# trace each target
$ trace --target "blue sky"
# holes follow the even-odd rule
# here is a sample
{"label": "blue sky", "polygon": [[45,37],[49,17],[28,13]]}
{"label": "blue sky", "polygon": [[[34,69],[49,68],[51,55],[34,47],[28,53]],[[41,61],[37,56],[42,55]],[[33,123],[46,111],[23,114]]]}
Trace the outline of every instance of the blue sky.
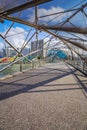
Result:
{"label": "blue sky", "polygon": [[[38,8],[44,8],[48,10],[49,8],[54,7],[60,7],[64,9],[64,10],[69,9],[82,1],[83,1],[87,2],[87,0],[53,0],[50,2],[48,2],[45,4],[40,5]],[[10,21],[4,21],[4,24],[1,24],[0,22],[0,32],[2,32],[6,30],[9,26],[11,23]],[[15,23],[14,26],[14,28],[17,26],[24,28],[26,31],[28,27],[18,23]],[[52,13],[51,11],[50,13]],[[42,15],[43,15],[43,14],[42,13]],[[4,26],[3,27],[3,25],[4,25]]]}
{"label": "blue sky", "polygon": [[[40,7],[44,7],[47,8],[52,6],[56,6],[54,7],[58,6],[61,7],[65,9],[68,9],[74,6],[84,0],[54,0],[50,2],[49,2],[46,4],[41,5]],[[83,1],[87,2],[86,0]]]}
{"label": "blue sky", "polygon": [[[54,0],[45,4],[43,4],[38,7],[40,12],[39,15],[45,15],[47,13],[55,13],[53,12],[60,10],[58,11],[63,11],[69,9],[82,1],[84,1],[84,3],[87,2],[87,0]],[[17,32],[19,32],[19,30],[28,30],[30,27],[17,23],[16,22],[12,28],[12,30],[13,28],[12,33]],[[0,33],[3,33],[1,34],[5,33],[9,26],[10,26],[12,22],[10,21],[5,20],[4,23],[0,23]],[[25,18],[23,17],[27,18],[27,20],[29,20],[32,19],[33,20],[34,15],[34,11],[35,10],[29,9],[26,11],[26,15],[24,14],[21,15],[21,19],[22,17]],[[82,23],[84,23],[80,20],[81,16],[80,14],[77,16],[76,17],[74,21],[74,23],[76,19],[79,20],[80,25]],[[17,41],[19,44],[18,39],[20,42],[19,36],[17,37],[15,37],[12,41],[11,37],[9,40],[11,40],[11,42]],[[44,18],[44,22],[48,22],[46,21],[51,19],[50,18],[46,18],[45,20]],[[29,19],[28,18],[29,10],[30,10],[30,13],[32,17],[29,17]],[[3,44],[2,40],[0,38],[0,44]],[[20,36],[23,37],[22,40],[24,40],[24,36],[25,35]],[[61,17],[61,21],[62,19],[63,21],[63,17]],[[79,19],[77,19],[78,16]],[[56,19],[59,20],[60,20],[60,19]],[[32,11],[32,15],[31,13]]]}
{"label": "blue sky", "polygon": [[[12,23],[12,21],[6,20],[4,20],[4,23],[0,23],[0,32],[3,32],[7,30],[8,28]],[[22,24],[16,23],[14,23],[13,27],[15,28],[16,27],[20,27],[25,29],[26,30],[30,29],[29,28],[28,26]]]}

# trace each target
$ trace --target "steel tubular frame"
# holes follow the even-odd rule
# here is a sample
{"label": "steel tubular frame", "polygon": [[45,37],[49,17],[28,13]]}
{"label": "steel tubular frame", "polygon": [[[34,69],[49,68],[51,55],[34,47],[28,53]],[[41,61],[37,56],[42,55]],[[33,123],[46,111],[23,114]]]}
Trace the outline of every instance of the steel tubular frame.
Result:
{"label": "steel tubular frame", "polygon": [[[71,52],[73,58],[73,52],[74,52],[83,60],[85,60],[80,54],[70,47],[67,43],[69,43],[77,47],[86,51],[87,51],[87,48],[75,41],[73,41],[69,39],[67,39],[63,37],[56,33],[54,33],[50,30],[56,30],[56,32],[58,31],[74,33],[81,34],[85,34],[83,35],[87,34],[87,28],[79,28],[75,26],[71,23],[74,26],[72,27],[67,27],[63,26],[68,22],[70,22],[71,19],[77,14],[81,11],[83,12],[86,17],[87,17],[87,14],[83,11],[86,6],[87,8],[87,3],[81,6],[80,8],[68,10],[64,12],[60,12],[60,14],[62,13],[66,13],[70,11],[76,11],[68,18],[59,26],[55,25],[56,26],[43,25],[39,25],[38,22],[38,18],[48,17],[47,16],[49,15],[38,17],[37,14],[37,6],[35,9],[36,13],[35,11],[36,16],[35,14],[36,21],[35,24],[28,21],[25,21],[20,19],[16,17],[16,18],[9,15],[23,10],[24,10],[28,8],[34,7],[40,4],[51,1],[52,0],[33,0],[24,4],[13,8],[5,11],[0,12],[0,14],[1,18],[9,20],[14,22],[13,23],[7,31],[5,35],[5,36],[4,36],[0,34],[0,37],[4,39],[18,54],[17,55],[15,58],[15,61],[14,61],[2,69],[0,71],[1,72],[9,67],[15,63],[22,60],[24,58],[39,51],[41,51],[41,49],[39,49],[25,56],[22,53],[22,51],[28,43],[33,37],[36,33],[36,38],[38,41],[37,31],[34,33],[33,34],[26,43],[26,44],[23,45],[20,51],[20,52],[8,41],[5,37],[7,34],[10,30],[10,29],[13,25],[15,21],[16,22],[26,25],[30,26],[36,29],[36,30],[40,30],[50,34],[51,35],[57,38],[65,44],[66,44],[68,48]],[[22,56],[22,57],[16,60],[16,59],[19,54]],[[51,14],[48,16],[59,14],[59,11],[58,13]],[[46,47],[45,49],[47,49]],[[31,62],[30,60],[29,62]]]}
{"label": "steel tubular frame", "polygon": [[4,11],[1,12],[0,15],[8,15],[19,12],[20,11],[24,10],[28,8],[34,7],[41,4],[51,1],[52,0],[33,0],[24,4],[13,8],[8,10]]}

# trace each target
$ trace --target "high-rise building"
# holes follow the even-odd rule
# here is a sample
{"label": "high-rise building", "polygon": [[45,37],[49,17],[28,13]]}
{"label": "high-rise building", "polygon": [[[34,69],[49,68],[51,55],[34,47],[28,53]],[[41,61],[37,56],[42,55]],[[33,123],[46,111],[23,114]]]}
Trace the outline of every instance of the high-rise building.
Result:
{"label": "high-rise building", "polygon": [[38,42],[36,41],[32,41],[31,44],[31,52],[35,51],[39,49],[41,51],[39,51],[32,55],[36,57],[39,56],[43,57],[43,47],[44,41],[42,40],[38,40]]}
{"label": "high-rise building", "polygon": [[[9,46],[7,49],[7,55],[8,57],[12,57],[16,55],[17,53],[13,48]],[[30,52],[30,48],[26,47],[22,50],[22,54],[25,55],[26,55]],[[21,48],[17,48],[17,49],[20,53]]]}
{"label": "high-rise building", "polygon": [[0,58],[2,58],[6,56],[6,52],[5,49],[0,49]]}

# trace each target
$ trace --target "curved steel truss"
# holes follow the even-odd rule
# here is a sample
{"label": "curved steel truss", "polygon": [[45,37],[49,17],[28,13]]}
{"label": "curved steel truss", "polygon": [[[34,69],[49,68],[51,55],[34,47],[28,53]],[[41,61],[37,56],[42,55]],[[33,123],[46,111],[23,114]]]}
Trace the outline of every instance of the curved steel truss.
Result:
{"label": "curved steel truss", "polygon": [[[1,32],[0,36],[4,41],[5,42],[14,49],[17,53],[13,61],[11,62],[0,70],[0,72],[1,72],[11,66],[15,63],[22,60],[22,59],[26,58],[27,62],[32,62],[32,60],[30,60],[26,57],[28,56],[39,52],[43,49],[39,48],[38,48],[32,52],[26,55],[23,55],[22,52],[25,47],[31,42],[36,38],[36,43],[38,43],[41,35],[43,35],[43,40],[44,39],[47,38],[49,39],[44,42],[44,50],[46,50],[46,51],[51,48],[55,48],[55,46],[58,46],[58,49],[60,49],[64,51],[67,55],[68,59],[67,60],[68,62],[73,64],[74,65],[79,63],[82,67],[83,65],[83,70],[86,74],[87,72],[86,68],[87,60],[87,1],[85,0],[81,1],[81,2],[76,4],[75,6],[71,8],[71,7],[65,10],[61,9],[62,10],[57,12],[57,11],[52,13],[48,11],[48,14],[46,11],[48,6],[49,10],[50,8],[50,4],[48,3],[55,2],[55,0],[24,0],[26,1],[20,0],[11,0],[13,1],[7,0],[0,0],[0,18],[1,26],[5,27],[4,26],[5,24],[5,20],[7,20],[11,21],[11,24],[4,34],[2,33]],[[9,39],[9,37],[12,37],[20,34],[26,32],[25,40],[24,41],[22,45],[20,50],[19,50],[13,45]],[[9,35],[12,28],[15,24],[15,23],[19,23],[25,25],[27,25],[29,29],[27,31],[21,32],[19,34]],[[53,37],[55,39],[56,37],[56,45],[52,45],[52,41]],[[46,13],[42,14],[41,11],[43,11],[42,7],[38,7],[41,6],[42,6],[42,4]],[[61,45],[66,45],[64,46],[68,49],[64,49]],[[85,66],[85,72],[84,69],[84,64]],[[45,36],[42,34],[44,34],[45,31]],[[60,42],[60,46],[59,48],[59,44]],[[77,61],[79,60],[80,62]],[[51,42],[51,46],[50,44]]]}

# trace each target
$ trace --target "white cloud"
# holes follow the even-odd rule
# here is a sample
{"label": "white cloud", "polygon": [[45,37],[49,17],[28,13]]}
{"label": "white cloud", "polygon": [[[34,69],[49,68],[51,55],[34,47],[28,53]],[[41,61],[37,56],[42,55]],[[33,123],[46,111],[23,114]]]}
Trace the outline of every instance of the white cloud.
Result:
{"label": "white cloud", "polygon": [[4,47],[4,43],[0,42],[0,49],[3,49]]}
{"label": "white cloud", "polygon": [[[61,12],[65,11],[64,10],[64,9],[60,7],[56,7],[52,6],[52,7],[48,9],[42,8],[38,8],[38,17],[51,14]],[[53,15],[45,17],[40,19],[40,21],[47,22],[51,20],[57,16],[59,15],[57,14],[58,15]],[[54,22],[59,21],[59,22],[65,17],[69,15],[69,13],[66,14],[68,15],[64,14],[58,17],[54,20]],[[29,21],[33,21],[31,22],[35,21],[35,15],[33,10],[33,13],[31,17],[30,16]]]}
{"label": "white cloud", "polygon": [[[13,28],[13,26],[9,32],[8,31],[7,38],[6,39],[16,48],[21,48],[22,46],[25,41],[26,35],[27,34],[24,29],[20,27],[17,27]],[[29,45],[25,46],[28,47],[29,47]],[[23,32],[25,33],[20,33]],[[5,35],[5,32],[4,33]],[[16,34],[16,35],[15,36],[15,34]]]}
{"label": "white cloud", "polygon": [[[15,27],[17,28],[12,28],[9,32],[7,36],[9,36],[11,37],[7,37],[7,40],[13,44],[16,48],[21,48],[22,45],[25,39],[25,34],[24,33],[16,35],[15,34],[26,31],[24,29],[20,27]],[[12,35],[14,35],[14,36],[10,36]]]}
{"label": "white cloud", "polygon": [[[59,7],[51,7],[51,8],[47,10],[43,8],[41,10],[40,8],[38,12],[40,12],[38,14],[39,16],[52,14],[53,13],[64,11],[64,9]],[[53,14],[52,16],[43,18],[43,21],[48,21],[54,18],[55,16]],[[61,20],[63,16],[60,17],[54,20]]]}
{"label": "white cloud", "polygon": [[[6,36],[6,39],[16,48],[21,48],[24,42],[25,42],[25,37],[26,39],[27,32],[24,31],[26,30],[21,27],[17,27],[19,26],[15,27],[15,29],[13,26]],[[5,46],[4,47],[4,42],[2,39],[0,42],[0,49],[4,48]],[[6,31],[2,33],[3,37],[5,35]],[[25,46],[28,47],[29,47],[29,45]],[[8,46],[8,45],[6,42],[7,46]],[[20,33],[23,32],[25,33]]]}

